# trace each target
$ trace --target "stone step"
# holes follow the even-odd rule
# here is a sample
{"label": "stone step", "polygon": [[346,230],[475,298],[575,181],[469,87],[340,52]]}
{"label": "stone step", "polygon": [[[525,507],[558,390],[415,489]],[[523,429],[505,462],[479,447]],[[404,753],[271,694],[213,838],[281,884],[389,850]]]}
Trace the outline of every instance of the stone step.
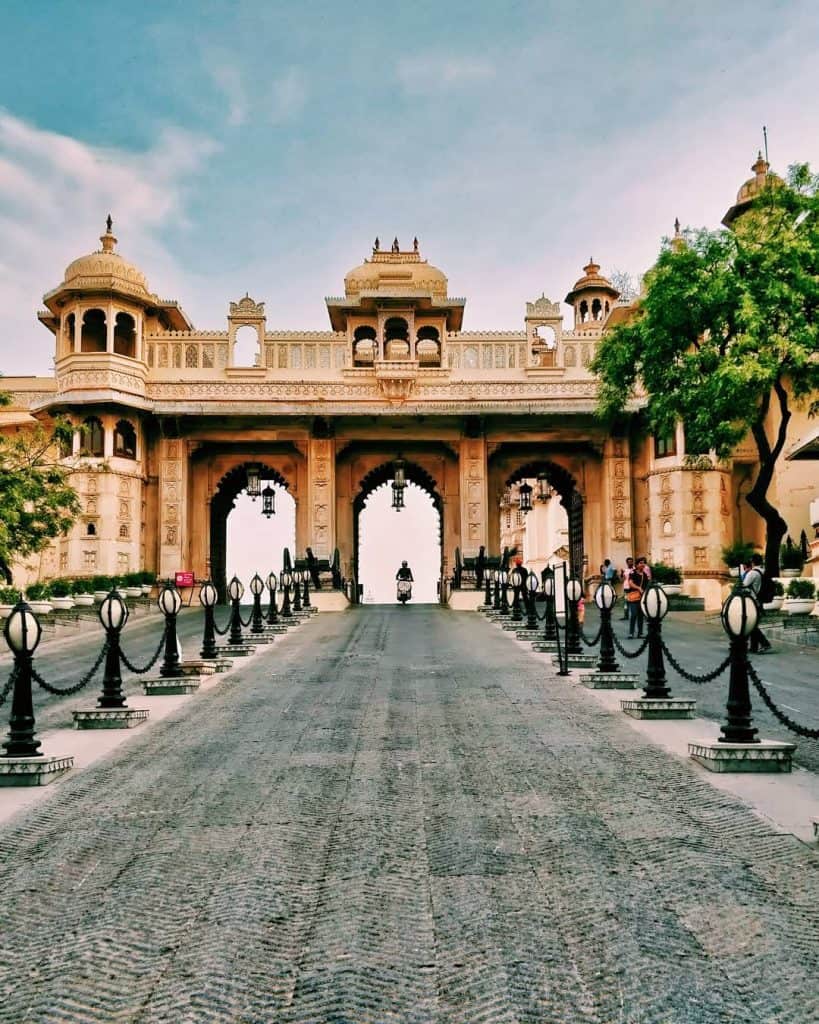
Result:
{"label": "stone step", "polygon": [[580,679],[582,686],[593,689],[638,689],[640,685],[640,678],[637,674],[623,673],[607,673],[596,672],[581,674]]}
{"label": "stone step", "polygon": [[627,699],[621,700],[621,710],[631,717],[641,719],[667,720],[672,719],[689,719],[693,717],[697,701],[678,698],[642,698],[631,700]]}

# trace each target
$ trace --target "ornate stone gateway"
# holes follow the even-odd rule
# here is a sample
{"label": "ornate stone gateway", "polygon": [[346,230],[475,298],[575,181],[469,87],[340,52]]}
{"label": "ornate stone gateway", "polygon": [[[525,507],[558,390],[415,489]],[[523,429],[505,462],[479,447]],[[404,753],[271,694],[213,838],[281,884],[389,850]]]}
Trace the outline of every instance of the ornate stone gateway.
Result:
{"label": "ornate stone gateway", "polygon": [[[594,415],[596,384],[588,369],[605,324],[621,313],[615,290],[592,261],[567,298],[574,310],[574,330],[564,330],[560,306],[544,297],[527,304],[520,331],[462,331],[465,300],[449,296],[446,276],[422,258],[417,244],[383,251],[377,241],[369,258],[345,276],[343,296],[326,299],[331,330],[302,332],[268,329],[264,305],[248,296],[230,303],[226,331],[196,331],[179,305],[152,294],[142,273],[116,253],[110,224],[99,251],[70,264],[63,282],[46,296],[40,319],[56,336],[55,380],[39,381],[35,415],[66,413],[78,428],[73,456],[85,515],[55,553],[64,572],[120,572],[149,566],[164,577],[184,568],[224,586],[226,521],[238,493],[246,487],[249,466],[262,481],[286,487],[296,503],[296,553],[329,560],[338,548],[343,575],[356,576],[359,513],[372,490],[386,482],[399,455],[405,462],[407,477],[428,491],[441,517],[441,564],[451,566],[456,547],[464,557],[499,553],[499,502],[505,488],[533,473],[544,473],[569,515],[571,564],[579,573],[587,556],[593,566],[605,556],[621,561],[634,545],[629,440],[610,437]],[[236,365],[237,332],[251,330],[256,341],[252,365]]]}

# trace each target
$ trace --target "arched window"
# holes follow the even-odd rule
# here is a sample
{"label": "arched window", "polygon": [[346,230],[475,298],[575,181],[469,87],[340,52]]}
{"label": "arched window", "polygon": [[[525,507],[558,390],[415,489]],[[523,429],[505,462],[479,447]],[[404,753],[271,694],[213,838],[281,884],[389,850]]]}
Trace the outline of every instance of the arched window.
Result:
{"label": "arched window", "polygon": [[604,312],[606,316],[609,314],[610,310],[610,305],[609,301],[605,301],[604,308]]}
{"label": "arched window", "polygon": [[63,318],[62,340],[61,355],[67,355],[73,352],[75,325],[75,314],[71,313]]}
{"label": "arched window", "polygon": [[466,369],[473,369],[478,367],[479,361],[479,356],[477,347],[473,346],[468,346],[464,348],[463,355],[463,367]]}
{"label": "arched window", "polygon": [[104,454],[104,430],[101,421],[96,417],[90,417],[85,419],[82,430],[82,449],[85,454],[94,457],[102,457]]}
{"label": "arched window", "polygon": [[122,539],[129,539],[129,526],[126,522],[119,525],[119,537]]}
{"label": "arched window", "polygon": [[423,326],[417,331],[416,354],[420,364],[430,366],[440,366],[441,360],[441,349],[439,331],[433,326]]}
{"label": "arched window", "polygon": [[94,523],[88,523],[86,527],[86,532],[87,536],[96,536],[96,527]]}
{"label": "arched window", "polygon": [[579,322],[584,324],[587,320],[589,315],[589,311],[588,304],[586,300],[582,300],[578,307],[579,317]]}
{"label": "arched window", "polygon": [[602,317],[602,306],[601,302],[599,298],[595,298],[592,303],[591,309],[592,315],[592,319],[595,321],[599,321]]}
{"label": "arched window", "polygon": [[114,434],[114,455],[119,457],[132,459],[136,459],[136,433],[132,424],[126,420],[121,420],[116,423]]}
{"label": "arched window", "polygon": [[197,368],[199,363],[198,356],[198,347],[192,344],[185,347],[185,364],[186,368]]}
{"label": "arched window", "polygon": [[100,309],[92,309],[86,311],[83,316],[81,328],[81,351],[91,353],[106,352],[106,320],[105,313]]}
{"label": "arched window", "polygon": [[360,326],[355,329],[353,336],[353,365],[358,366],[372,365],[375,357],[376,339],[376,330],[370,326]]}
{"label": "arched window", "polygon": [[136,358],[136,327],[134,318],[127,313],[121,312],[116,315],[114,327],[114,352],[130,358]]}

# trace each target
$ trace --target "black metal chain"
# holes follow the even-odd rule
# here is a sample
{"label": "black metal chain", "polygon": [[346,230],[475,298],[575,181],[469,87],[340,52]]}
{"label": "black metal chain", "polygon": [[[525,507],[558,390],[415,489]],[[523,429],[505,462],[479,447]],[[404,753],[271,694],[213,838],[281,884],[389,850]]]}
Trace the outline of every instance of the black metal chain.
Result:
{"label": "black metal chain", "polygon": [[230,629],[231,623],[231,616],[229,616],[228,620],[223,630],[216,625],[215,618],[214,621],[214,630],[217,635],[222,636],[226,635]]}
{"label": "black metal chain", "polygon": [[0,694],[0,706],[5,702],[14,685],[17,675],[17,668],[16,663],[12,668],[9,678],[3,690]]}
{"label": "black metal chain", "polygon": [[602,622],[596,634],[593,639],[589,640],[586,636],[582,626],[579,626],[579,634],[582,641],[587,647],[595,647],[600,640],[602,633]]}
{"label": "black metal chain", "polygon": [[684,679],[697,684],[704,684],[712,681],[722,674],[729,665],[731,658],[730,653],[725,660],[712,671],[701,675],[697,675],[689,672],[683,668],[673,655],[663,639],[662,644],[662,649],[670,664]]}
{"label": "black metal chain", "polygon": [[623,647],[613,630],[612,632],[612,638],[617,651],[624,657],[628,659],[635,659],[641,655],[644,652],[648,645],[648,638],[646,638],[640,646],[635,651],[630,651]]}
{"label": "black metal chain", "polygon": [[799,725],[777,707],[751,663],[746,659],[748,673],[755,687],[765,704],[778,720],[790,730],[800,736],[812,739],[819,739],[819,728],[810,728]]}
{"label": "black metal chain", "polygon": [[120,657],[122,662],[128,670],[135,674],[140,675],[147,673],[158,661],[167,637],[167,621],[156,650],[150,661],[144,667],[140,668],[136,667],[127,657],[124,652],[120,649]]}
{"label": "black metal chain", "polygon": [[71,695],[77,692],[88,684],[96,673],[101,665],[108,650],[109,645],[107,638],[93,666],[80,682],[73,686],[63,689],[55,687],[50,684],[32,667],[32,678],[44,689],[51,694],[59,696],[64,696]]}
{"label": "black metal chain", "polygon": [[245,628],[249,627],[252,621],[253,615],[252,609],[246,621],[242,618],[240,611],[238,614],[239,621],[240,621],[242,626]]}

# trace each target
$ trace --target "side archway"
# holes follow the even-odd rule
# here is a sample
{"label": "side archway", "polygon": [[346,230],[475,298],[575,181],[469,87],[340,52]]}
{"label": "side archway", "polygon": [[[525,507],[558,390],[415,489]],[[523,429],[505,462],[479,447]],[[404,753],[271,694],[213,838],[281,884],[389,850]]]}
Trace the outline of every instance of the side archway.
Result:
{"label": "side archway", "polygon": [[524,479],[535,479],[544,473],[549,484],[559,496],[561,505],[566,509],[568,522],[570,573],[582,579],[584,559],[584,522],[583,499],[573,475],[564,466],[552,461],[543,459],[527,461],[516,468],[505,480],[505,486],[510,487]]}

